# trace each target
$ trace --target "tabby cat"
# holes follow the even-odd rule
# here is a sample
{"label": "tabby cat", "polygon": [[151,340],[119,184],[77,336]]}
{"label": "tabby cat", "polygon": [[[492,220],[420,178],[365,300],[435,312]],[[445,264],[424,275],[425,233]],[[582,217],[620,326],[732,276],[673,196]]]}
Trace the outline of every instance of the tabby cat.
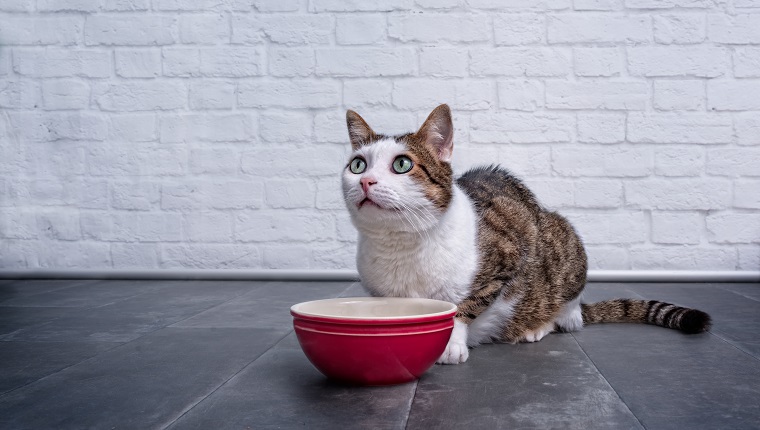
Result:
{"label": "tabby cat", "polygon": [[710,318],[706,313],[654,300],[618,299],[589,304],[581,304],[581,293],[586,282],[587,258],[580,238],[566,219],[543,208],[529,189],[508,171],[496,166],[474,168],[455,179],[450,164],[453,148],[453,125],[449,106],[442,105],[435,108],[417,132],[395,136],[379,135],[354,111],[347,111],[347,124],[353,152],[342,174],[344,198],[352,220],[359,233],[357,264],[363,285],[373,296],[423,297],[444,300],[458,305],[453,334],[438,363],[453,364],[465,362],[469,356],[468,347],[490,342],[536,342],[552,331],[575,331],[590,323],[611,322],[633,322],[653,324],[694,334],[709,329]]}

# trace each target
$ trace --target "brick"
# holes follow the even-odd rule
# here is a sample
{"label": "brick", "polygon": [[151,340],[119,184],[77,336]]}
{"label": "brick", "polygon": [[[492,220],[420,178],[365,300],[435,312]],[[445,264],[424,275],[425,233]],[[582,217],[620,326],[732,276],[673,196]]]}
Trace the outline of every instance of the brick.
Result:
{"label": "brick", "polygon": [[602,77],[619,76],[623,70],[621,53],[619,48],[592,48],[582,47],[573,49],[575,75],[579,76],[590,77]]}
{"label": "brick", "polygon": [[195,80],[190,82],[189,95],[189,105],[191,109],[196,110],[221,109],[232,109],[235,104],[235,83],[228,81],[219,81],[204,79],[202,80]]}
{"label": "brick", "polygon": [[256,10],[260,12],[291,12],[298,11],[300,7],[300,0],[254,0],[253,5]]}
{"label": "brick", "polygon": [[752,213],[711,213],[706,216],[706,227],[708,236],[708,240],[712,243],[760,243],[760,214]]}
{"label": "brick", "polygon": [[43,12],[97,12],[100,5],[98,0],[37,0],[37,10]]}
{"label": "brick", "polygon": [[137,111],[170,110],[184,108],[187,102],[187,89],[184,83],[175,81],[153,80],[149,81],[127,81],[115,83],[107,83],[97,84],[93,88],[93,98],[102,111]]}
{"label": "brick", "polygon": [[316,183],[316,208],[322,210],[326,209],[330,210],[334,209],[338,210],[342,210],[346,208],[342,193],[342,190],[340,180],[336,177],[320,179]]}
{"label": "brick", "polygon": [[707,85],[707,92],[708,108],[712,110],[727,111],[760,110],[760,80],[738,80],[736,81],[710,81]]}
{"label": "brick", "polygon": [[520,14],[500,14],[495,16],[493,22],[495,39],[496,45],[521,45],[542,43],[544,40],[546,20],[544,14],[526,13]]}
{"label": "brick", "polygon": [[737,8],[760,8],[760,1],[756,0],[736,0],[733,2],[733,6]]}
{"label": "brick", "polygon": [[572,5],[572,0],[514,0],[507,3],[500,0],[468,0],[467,5],[472,8],[489,10],[494,9],[502,10],[507,9],[539,11],[554,10],[562,10],[569,9]]}
{"label": "brick", "polygon": [[473,113],[471,120],[470,138],[472,142],[483,143],[544,143],[569,142],[572,138],[572,131],[575,127],[574,117],[566,114],[532,113],[520,113],[506,112],[504,113]]}
{"label": "brick", "polygon": [[316,186],[312,181],[304,179],[271,179],[266,182],[266,198],[267,206],[271,208],[313,208],[315,204]]}
{"label": "brick", "polygon": [[28,0],[4,0],[0,5],[0,11],[7,12],[32,12],[35,7],[35,2],[31,2]]}
{"label": "brick", "polygon": [[748,209],[760,209],[760,184],[760,180],[739,179],[734,182],[733,206],[737,208]]}
{"label": "brick", "polygon": [[261,253],[257,246],[245,244],[178,244],[162,246],[160,256],[160,268],[221,269],[249,269],[253,267],[261,267],[262,261]]}
{"label": "brick", "polygon": [[574,0],[573,5],[575,10],[584,10],[605,11],[618,10],[622,8],[622,0]]}
{"label": "brick", "polygon": [[340,102],[340,82],[330,80],[298,79],[291,80],[266,80],[244,81],[239,84],[238,91],[238,106],[246,108],[269,108],[278,107],[298,109],[313,108],[324,108],[337,107]]}
{"label": "brick", "polygon": [[656,148],[655,153],[655,174],[662,176],[699,176],[704,172],[705,160],[704,152],[701,147],[689,146],[661,146]]}
{"label": "brick", "polygon": [[552,168],[555,173],[563,176],[620,177],[643,177],[651,175],[653,168],[653,156],[651,148],[639,147],[630,147],[608,146],[595,147],[588,145],[580,147],[556,147],[552,149]]}
{"label": "brick", "polygon": [[496,161],[501,164],[520,177],[531,176],[549,176],[551,173],[551,153],[549,148],[539,145],[499,145],[498,160],[491,159],[486,162],[491,164]]}
{"label": "brick", "polygon": [[191,242],[228,242],[232,241],[232,219],[229,213],[223,212],[206,212],[202,211],[182,214],[182,227],[184,239]]}
{"label": "brick", "polygon": [[[13,267],[18,268],[39,267],[39,258],[37,248],[40,242],[32,240],[4,240],[0,242],[0,267]],[[5,7],[4,3],[0,7]]]}
{"label": "brick", "polygon": [[673,14],[669,15],[664,15],[654,16],[654,38],[657,43],[666,44],[690,44],[703,42],[706,38],[706,19],[705,15],[688,14]]}
{"label": "brick", "polygon": [[183,211],[205,209],[235,209],[258,208],[262,206],[263,200],[263,187],[260,181],[252,181],[222,180],[218,179],[214,182],[189,181],[177,184],[163,184],[161,194],[161,208],[165,210],[179,210]]}
{"label": "brick", "polygon": [[256,14],[252,15],[238,15],[232,17],[232,44],[258,44],[266,40],[276,44],[293,45],[303,45],[326,44],[330,43],[330,39],[335,30],[334,18],[329,15],[301,14],[277,14],[267,15]]}
{"label": "brick", "polygon": [[591,245],[589,246],[584,246],[586,250],[588,261],[588,269],[595,270],[601,269],[606,270],[630,270],[630,263],[627,249],[613,246],[597,246]]}
{"label": "brick", "polygon": [[625,244],[642,243],[647,240],[649,229],[647,215],[643,212],[605,212],[603,213],[570,213],[565,214],[585,243],[594,245],[605,244]]}
{"label": "brick", "polygon": [[[318,143],[341,143],[347,147],[351,144],[349,144],[345,112],[334,110],[316,113],[314,116],[313,126],[314,134],[314,141]],[[346,104],[346,108],[353,108],[357,107],[350,104]],[[389,93],[388,98],[391,98]]]}
{"label": "brick", "polygon": [[158,136],[157,131],[157,119],[155,114],[151,113],[137,113],[133,114],[111,114],[109,117],[109,126],[108,139],[112,141],[121,142],[149,142],[157,140]]}
{"label": "brick", "polygon": [[272,246],[264,248],[263,259],[264,267],[268,269],[305,269],[310,267],[311,251],[308,246]]}
{"label": "brick", "polygon": [[562,208],[572,207],[574,204],[574,183],[565,179],[547,179],[525,178],[525,181],[529,188],[536,196],[538,200],[541,204],[554,210]]}
{"label": "brick", "polygon": [[356,270],[356,245],[345,243],[341,243],[336,245],[332,244],[318,247],[312,247],[312,266],[317,267],[331,269],[347,269]]}
{"label": "brick", "polygon": [[27,145],[24,151],[24,155],[26,159],[26,167],[23,171],[38,177],[66,177],[74,175],[82,175],[86,173],[84,149],[73,142],[52,142],[48,143],[38,142],[33,145]]}
{"label": "brick", "polygon": [[630,113],[628,117],[627,126],[628,133],[627,137],[630,142],[649,143],[688,143],[709,144],[730,143],[733,138],[733,128],[731,118],[723,115],[714,115],[698,113],[664,113],[660,114],[654,113]]}
{"label": "brick", "polygon": [[760,48],[756,47],[737,47],[734,52],[734,77],[741,78],[753,77],[755,78],[760,77]]}
{"label": "brick", "polygon": [[244,173],[262,177],[279,176],[315,177],[322,176],[333,176],[341,172],[347,162],[346,158],[349,148],[348,144],[344,147],[337,147],[333,145],[311,145],[297,150],[299,156],[292,159],[284,160],[282,156],[283,147],[278,145],[279,150],[264,147],[253,149],[242,154],[242,169]]}
{"label": "brick", "polygon": [[269,74],[273,76],[282,77],[302,77],[314,74],[316,61],[314,53],[311,48],[282,48],[270,47],[268,60]]}
{"label": "brick", "polygon": [[596,80],[579,82],[552,81],[546,82],[546,107],[550,109],[597,109],[620,110],[645,110],[648,97],[648,84],[640,81],[607,81]]}
{"label": "brick", "polygon": [[218,0],[152,0],[153,9],[163,11],[201,11],[206,12],[211,11],[232,12],[246,12],[251,10],[251,0],[226,0],[222,2]]}
{"label": "brick", "polygon": [[451,47],[422,47],[420,51],[420,75],[435,77],[465,77],[468,73],[469,56],[467,48]]}
{"label": "brick", "polygon": [[544,106],[544,88],[541,82],[536,80],[526,80],[521,80],[498,81],[498,91],[499,107],[503,109],[527,111],[534,111]]}
{"label": "brick", "polygon": [[111,53],[104,51],[52,48],[44,49],[13,49],[13,66],[16,73],[26,76],[43,78],[60,77],[74,77],[107,78],[111,76]]}
{"label": "brick", "polygon": [[39,234],[39,230],[36,219],[35,212],[15,209],[11,211],[6,210],[0,211],[0,238],[7,239],[33,239],[37,238]]}
{"label": "brick", "polygon": [[181,15],[179,23],[179,38],[183,44],[200,44],[211,45],[223,43],[229,43],[231,31],[230,18],[225,14],[202,14],[198,15]]}
{"label": "brick", "polygon": [[730,63],[728,52],[725,48],[704,46],[690,47],[674,46],[670,47],[628,47],[628,70],[631,75],[652,77],[663,76],[674,76],[679,77],[688,76],[713,78],[726,74]]}
{"label": "brick", "polygon": [[756,113],[740,113],[735,116],[735,122],[737,141],[738,145],[760,145],[760,119]]}
{"label": "brick", "polygon": [[662,244],[699,244],[702,234],[704,221],[701,214],[693,212],[664,212],[656,211],[652,213],[652,242]]}
{"label": "brick", "polygon": [[472,76],[519,76],[540,77],[567,76],[570,72],[572,65],[572,59],[569,51],[559,48],[547,48],[543,47],[529,48],[520,48],[504,47],[502,48],[471,48],[470,53],[470,72]]}
{"label": "brick", "polygon": [[577,118],[577,138],[579,142],[588,143],[618,143],[625,141],[625,130],[626,116],[614,113],[578,113]]}
{"label": "brick", "polygon": [[753,44],[760,43],[760,14],[739,14],[735,15],[717,14],[708,16],[708,36],[709,40],[716,43],[735,44]]}
{"label": "brick", "polygon": [[609,14],[583,13],[585,14],[567,14],[550,16],[547,22],[548,43],[599,43],[612,42],[616,43],[647,42],[652,39],[652,31],[650,19],[645,16],[629,16]]}
{"label": "brick", "polygon": [[148,145],[126,145],[115,143],[101,146],[87,148],[87,160],[89,173],[94,176],[171,176],[184,175],[186,171],[187,149],[180,147],[163,147]]}
{"label": "brick", "polygon": [[151,243],[111,243],[110,253],[114,268],[136,268],[145,269],[156,268],[158,265],[158,245]]}
{"label": "brick", "polygon": [[111,184],[110,189],[110,206],[116,209],[125,210],[148,211],[157,209],[160,203],[160,183],[147,181],[135,181],[127,182],[119,181]]}
{"label": "brick", "polygon": [[226,47],[224,48],[205,48],[200,50],[200,72],[203,76],[216,77],[244,77],[263,75],[265,70],[264,63],[265,59],[264,51],[260,48]]}
{"label": "brick", "polygon": [[489,109],[493,104],[493,86],[491,82],[485,81],[460,80],[454,81],[440,81],[412,79],[408,80],[395,80],[393,94],[393,105],[401,109],[416,109],[427,110],[442,103],[449,103],[453,110],[480,110]]}
{"label": "brick", "polygon": [[201,67],[200,50],[196,48],[180,47],[170,47],[162,49],[162,72],[164,76],[177,77],[201,76]]}
{"label": "brick", "polygon": [[115,66],[117,75],[126,78],[153,78],[161,75],[161,54],[159,50],[151,49],[119,49],[115,51]]}
{"label": "brick", "polygon": [[0,38],[4,45],[75,45],[81,43],[84,25],[84,21],[81,16],[71,15],[50,15],[0,14]]}
{"label": "brick", "polygon": [[581,208],[601,209],[606,208],[614,209],[623,206],[623,186],[620,180],[594,179],[587,179],[574,182],[574,207]]}
{"label": "brick", "polygon": [[108,194],[107,184],[105,181],[85,179],[72,177],[66,181],[47,179],[33,179],[21,182],[13,182],[9,184],[10,194],[17,202],[32,206],[76,206],[82,209],[106,209],[108,202],[107,198]]}
{"label": "brick", "polygon": [[712,3],[708,0],[625,0],[625,7],[632,9],[660,9],[683,8],[707,8],[712,6]]}
{"label": "brick", "polygon": [[358,235],[357,231],[353,225],[349,214],[343,212],[341,215],[336,215],[336,221],[337,239],[342,242],[349,242],[355,244],[358,240]]}
{"label": "brick", "polygon": [[701,245],[683,245],[668,247],[646,247],[636,248],[632,247],[629,251],[632,270],[647,270],[662,269],[666,261],[668,269],[677,270],[705,270],[706,266],[714,270],[736,270],[736,251],[732,248],[708,248]]}
{"label": "brick", "polygon": [[253,140],[255,135],[256,127],[255,118],[249,113],[205,113],[201,114],[191,114],[169,115],[162,117],[159,124],[160,142],[167,143],[194,142],[198,141],[207,142],[243,142]]}
{"label": "brick", "polygon": [[458,7],[462,4],[460,0],[416,0],[415,3],[418,6],[428,9],[453,9]]}
{"label": "brick", "polygon": [[239,173],[241,168],[240,163],[241,155],[239,150],[226,147],[205,147],[191,150],[189,167],[191,172],[195,174],[205,174],[228,175],[233,176]]}
{"label": "brick", "polygon": [[352,15],[338,16],[336,22],[336,40],[338,44],[345,45],[369,45],[379,43],[387,38],[386,31],[386,18],[384,15],[368,14]]}
{"label": "brick", "polygon": [[177,242],[182,240],[181,215],[173,213],[153,212],[111,212],[107,214],[87,212],[81,215],[82,220],[81,225],[84,238],[108,242],[112,241],[121,242]]}
{"label": "brick", "polygon": [[[117,11],[121,12],[130,11],[145,11],[150,9],[150,0],[101,0],[100,2],[102,11]],[[53,1],[55,0],[48,0]]]}
{"label": "brick", "polygon": [[709,150],[707,153],[706,170],[708,174],[720,176],[760,176],[760,148],[754,148],[740,147],[738,148],[721,148],[713,150]]}
{"label": "brick", "polygon": [[41,89],[39,83],[28,80],[17,80],[0,80],[0,108],[9,109],[33,109],[38,107],[41,103]]}
{"label": "brick", "polygon": [[361,79],[357,80],[348,80],[344,82],[343,91],[343,104],[347,107],[354,109],[365,106],[389,106],[391,103],[393,88],[392,82],[384,80],[370,79]]}
{"label": "brick", "polygon": [[167,45],[177,42],[177,19],[168,16],[146,15],[148,16],[118,14],[120,15],[89,15],[85,23],[84,32],[84,40],[86,45]]}
{"label": "brick", "polygon": [[6,76],[10,74],[12,69],[12,60],[11,62],[12,57],[11,52],[13,51],[0,50],[0,77]]}
{"label": "brick", "polygon": [[35,267],[42,268],[69,269],[69,268],[90,269],[96,269],[111,268],[111,264],[109,248],[109,244],[105,243],[89,242],[57,241],[46,241],[43,246],[38,246],[38,263]]}
{"label": "brick", "polygon": [[274,241],[287,242],[321,241],[335,239],[335,225],[333,217],[328,214],[301,214],[291,211],[254,212],[239,213],[234,220],[235,238],[243,242],[270,242]]}
{"label": "brick", "polygon": [[625,196],[627,205],[634,208],[668,210],[710,210],[726,208],[729,204],[731,199],[731,182],[725,179],[709,178],[653,178],[632,182],[625,183]]}
{"label": "brick", "polygon": [[735,246],[738,253],[738,261],[736,269],[741,270],[757,270],[757,267],[760,267],[760,247],[754,246]]}
{"label": "brick", "polygon": [[80,240],[82,236],[80,226],[80,217],[78,211],[57,211],[53,212],[47,211],[37,213],[36,219],[38,232],[39,230],[44,237],[57,240]]}
{"label": "brick", "polygon": [[705,110],[705,93],[704,82],[700,80],[654,80],[654,95],[653,104],[656,110]]}
{"label": "brick", "polygon": [[262,141],[269,143],[282,142],[288,142],[303,143],[310,142],[312,121],[310,115],[298,112],[294,113],[290,112],[269,112],[261,114],[261,130],[260,134]]}
{"label": "brick", "polygon": [[345,48],[338,49],[332,48],[316,49],[316,75],[326,75],[332,77],[363,77],[386,76],[401,76],[414,74],[416,70],[417,59],[415,50],[411,48],[355,48],[351,49]]}
{"label": "brick", "polygon": [[20,138],[32,141],[84,140],[95,141],[102,141],[106,139],[107,133],[107,123],[103,115],[80,111],[74,112],[7,112],[8,118],[13,129],[17,130],[16,135]]}
{"label": "brick", "polygon": [[361,0],[314,0],[309,3],[309,12],[386,12],[402,10],[407,10],[411,8],[412,4],[411,0],[390,0],[379,2],[368,2]]}

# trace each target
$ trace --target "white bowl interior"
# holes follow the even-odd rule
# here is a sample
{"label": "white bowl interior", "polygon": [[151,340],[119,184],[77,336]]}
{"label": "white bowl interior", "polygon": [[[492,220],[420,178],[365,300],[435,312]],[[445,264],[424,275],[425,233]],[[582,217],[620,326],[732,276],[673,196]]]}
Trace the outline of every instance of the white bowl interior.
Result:
{"label": "white bowl interior", "polygon": [[366,319],[398,319],[440,315],[448,313],[456,309],[455,305],[448,302],[430,299],[418,298],[393,298],[359,297],[357,298],[343,298],[320,300],[302,303],[295,305],[291,308],[294,312],[305,315],[329,318]]}

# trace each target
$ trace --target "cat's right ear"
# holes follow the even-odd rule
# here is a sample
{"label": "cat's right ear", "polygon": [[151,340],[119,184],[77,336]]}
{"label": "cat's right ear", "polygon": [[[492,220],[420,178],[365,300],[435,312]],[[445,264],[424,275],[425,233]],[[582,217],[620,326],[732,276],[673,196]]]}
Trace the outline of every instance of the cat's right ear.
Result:
{"label": "cat's right ear", "polygon": [[349,136],[353,151],[357,149],[361,146],[371,141],[375,133],[359,114],[352,110],[348,110],[346,114],[346,118]]}

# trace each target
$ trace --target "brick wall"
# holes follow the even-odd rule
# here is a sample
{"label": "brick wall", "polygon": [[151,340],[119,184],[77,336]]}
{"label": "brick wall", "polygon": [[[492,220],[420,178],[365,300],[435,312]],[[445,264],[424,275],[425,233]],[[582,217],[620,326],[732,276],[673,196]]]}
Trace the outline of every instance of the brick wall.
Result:
{"label": "brick wall", "polygon": [[352,268],[355,237],[339,195],[338,175],[347,152],[344,109],[355,108],[378,130],[389,133],[413,130],[437,103],[448,102],[454,110],[456,130],[455,168],[460,171],[475,163],[500,162],[524,178],[547,206],[560,210],[574,222],[588,246],[592,269],[759,269],[760,256],[760,1],[754,0],[380,0],[4,0],[0,2],[0,268]]}

